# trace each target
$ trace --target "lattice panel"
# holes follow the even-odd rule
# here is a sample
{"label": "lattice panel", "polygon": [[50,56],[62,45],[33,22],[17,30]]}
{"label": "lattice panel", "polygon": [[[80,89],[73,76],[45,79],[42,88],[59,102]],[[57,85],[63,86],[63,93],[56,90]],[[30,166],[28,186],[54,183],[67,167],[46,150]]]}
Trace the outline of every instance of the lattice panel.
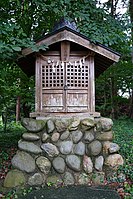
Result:
{"label": "lattice panel", "polygon": [[66,76],[67,86],[70,87],[88,87],[89,81],[89,65],[84,64],[80,65],[68,65],[67,63],[66,68]]}
{"label": "lattice panel", "polygon": [[50,65],[42,65],[42,86],[43,88],[50,87],[63,87],[64,77],[64,68],[58,65],[59,66],[53,65],[55,66],[48,64]]}

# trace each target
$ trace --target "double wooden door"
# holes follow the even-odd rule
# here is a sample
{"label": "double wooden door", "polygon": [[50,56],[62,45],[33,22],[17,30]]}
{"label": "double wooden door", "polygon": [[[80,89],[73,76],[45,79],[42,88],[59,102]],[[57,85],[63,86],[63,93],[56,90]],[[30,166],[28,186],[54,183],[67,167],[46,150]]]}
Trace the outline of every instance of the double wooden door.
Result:
{"label": "double wooden door", "polygon": [[50,62],[42,60],[40,65],[41,69],[41,107],[40,107],[42,112],[86,112],[90,111],[90,94],[89,90],[90,84],[89,71],[89,62],[87,59],[84,64],[78,63],[72,60],[69,61],[71,62],[62,62],[58,61],[60,57],[57,57],[57,58]]}

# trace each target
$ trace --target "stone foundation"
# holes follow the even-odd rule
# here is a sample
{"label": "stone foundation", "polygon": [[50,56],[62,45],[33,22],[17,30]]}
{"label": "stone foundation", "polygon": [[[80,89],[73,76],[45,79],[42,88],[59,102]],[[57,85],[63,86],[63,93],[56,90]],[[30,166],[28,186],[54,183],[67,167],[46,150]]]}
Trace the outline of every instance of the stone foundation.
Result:
{"label": "stone foundation", "polygon": [[66,185],[79,184],[102,184],[107,176],[111,171],[117,170],[120,165],[123,165],[123,160],[122,156],[118,154],[119,148],[117,144],[112,142],[113,138],[113,133],[112,129],[113,123],[111,119],[105,118],[100,117],[100,118],[76,116],[76,117],[67,118],[63,117],[44,118],[41,120],[37,120],[29,118],[24,118],[22,121],[22,125],[25,127],[26,131],[22,136],[22,139],[18,143],[18,150],[15,156],[13,157],[12,162],[14,169],[8,173],[4,182],[4,187],[13,187],[25,184],[38,186],[47,184],[49,186],[53,184],[59,185],[62,184]]}

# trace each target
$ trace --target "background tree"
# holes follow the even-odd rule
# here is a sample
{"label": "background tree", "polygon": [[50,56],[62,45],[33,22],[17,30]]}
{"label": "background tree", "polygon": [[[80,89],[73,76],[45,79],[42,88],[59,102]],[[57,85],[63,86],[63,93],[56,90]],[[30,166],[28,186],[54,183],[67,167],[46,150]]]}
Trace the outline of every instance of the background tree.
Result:
{"label": "background tree", "polygon": [[[132,48],[131,55],[131,63],[133,67],[133,65],[133,1],[131,0],[129,2],[129,10],[131,25],[131,44]],[[131,77],[132,83],[132,89],[130,97],[131,98],[130,107],[130,117],[133,118],[133,75],[132,76],[132,79]],[[132,75],[133,74],[133,68],[132,69],[131,73],[132,72]]]}
{"label": "background tree", "polygon": [[[101,91],[99,89],[101,80],[102,80],[102,84],[104,84],[107,89],[99,93],[98,99],[102,99],[100,103],[101,104],[97,104],[98,110],[101,110],[103,114],[110,114],[112,118],[116,118],[119,116],[124,115],[124,114],[129,116],[129,114],[131,107],[129,101],[130,100],[123,97],[126,93],[129,96],[131,96],[133,83],[132,80],[132,75],[133,65],[131,62],[131,33],[130,35],[131,28],[131,24],[129,20],[129,13],[127,12],[123,14],[119,11],[119,7],[123,8],[128,7],[128,1],[113,0],[109,0],[103,5],[106,11],[107,12],[115,18],[123,27],[123,31],[126,35],[125,36],[125,41],[123,40],[118,41],[117,45],[114,44],[110,46],[112,47],[121,53],[121,58],[120,62],[114,65],[107,70],[104,75],[101,76],[97,81],[98,88],[97,91]],[[107,97],[103,98],[102,95]],[[121,35],[119,32],[119,36],[121,37]]]}

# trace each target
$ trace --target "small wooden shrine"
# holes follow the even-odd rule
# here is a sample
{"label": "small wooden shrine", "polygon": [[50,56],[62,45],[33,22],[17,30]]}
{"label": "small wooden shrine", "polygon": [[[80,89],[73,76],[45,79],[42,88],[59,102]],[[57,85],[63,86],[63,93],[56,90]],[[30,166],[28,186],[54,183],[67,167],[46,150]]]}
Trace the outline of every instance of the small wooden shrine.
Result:
{"label": "small wooden shrine", "polygon": [[35,112],[29,116],[33,117],[45,116],[53,114],[74,113],[74,114],[81,113],[95,114],[95,78],[99,76],[103,72],[111,65],[115,62],[119,62],[120,55],[107,47],[98,43],[94,43],[90,41],[87,37],[77,31],[75,27],[67,21],[63,21],[54,31],[46,35],[36,42],[37,46],[38,45],[46,44],[49,48],[45,51],[41,51],[38,53],[33,52],[31,49],[25,49],[22,51],[23,57],[18,60],[18,64],[27,75],[30,76],[35,74],[36,82],[35,87],[36,91],[35,98]]}

